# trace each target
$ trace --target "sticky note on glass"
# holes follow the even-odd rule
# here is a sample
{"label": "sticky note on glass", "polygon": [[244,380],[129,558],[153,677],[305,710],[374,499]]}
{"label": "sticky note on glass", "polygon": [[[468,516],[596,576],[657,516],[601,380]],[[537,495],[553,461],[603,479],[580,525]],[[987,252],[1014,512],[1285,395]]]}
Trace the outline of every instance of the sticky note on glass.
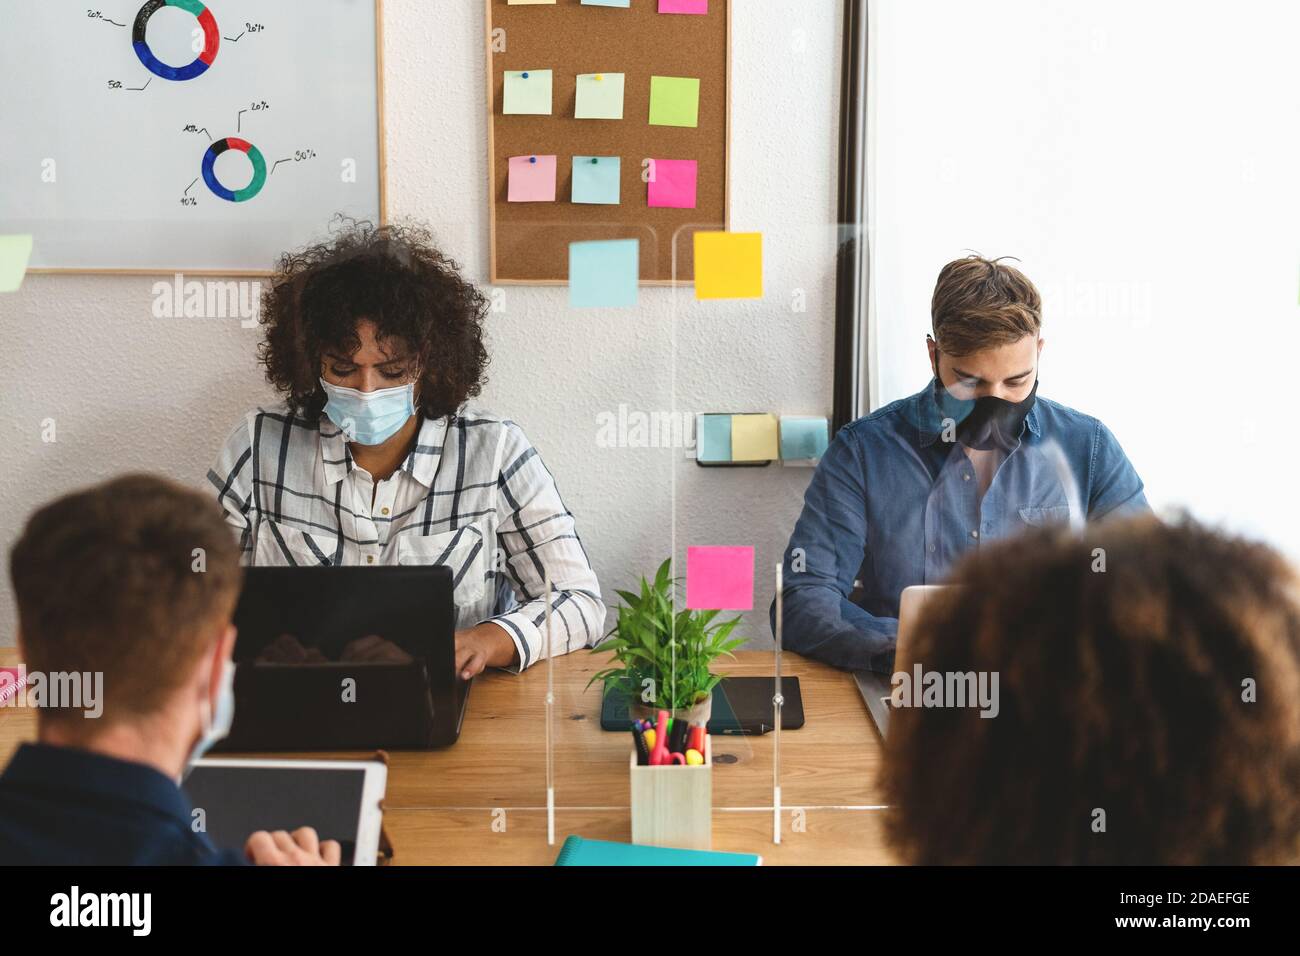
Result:
{"label": "sticky note on glass", "polygon": [[659,0],[658,13],[663,14],[687,14],[706,15],[708,11],[708,0]]}
{"label": "sticky note on glass", "polygon": [[621,163],[620,157],[574,156],[572,162],[572,184],[571,201],[576,204],[609,204],[616,205],[620,203]]}
{"label": "sticky note on glass", "polygon": [[784,460],[807,460],[818,459],[824,454],[829,442],[829,429],[827,419],[814,417],[782,416],[780,420],[780,457]]}
{"label": "sticky note on glass", "polygon": [[703,414],[697,418],[697,461],[704,463],[722,463],[731,461],[731,414]]}
{"label": "sticky note on glass", "polygon": [[700,79],[694,78],[651,76],[649,124],[679,127],[698,127],[698,112],[700,88]]}
{"label": "sticky note on glass", "polygon": [[765,413],[759,414],[740,414],[732,416],[731,430],[732,440],[731,456],[733,461],[740,462],[771,461],[779,458],[778,421],[774,415]]}
{"label": "sticky note on glass", "polygon": [[692,546],[687,548],[687,587],[686,604],[688,609],[725,610],[753,610],[754,547],[750,546]]}
{"label": "sticky note on glass", "polygon": [[504,95],[503,114],[552,115],[552,105],[553,70],[529,70],[527,71],[506,71],[504,79]]}
{"label": "sticky note on glass", "polygon": [[26,684],[27,679],[25,666],[21,664],[0,666],[0,704],[16,699]]}
{"label": "sticky note on glass", "polygon": [[648,206],[654,208],[670,208],[693,209],[697,206],[698,162],[693,160],[675,160],[657,159],[653,161],[653,177],[648,185]]}
{"label": "sticky note on glass", "polygon": [[619,308],[637,306],[639,286],[639,239],[576,242],[569,245],[569,275],[570,305],[575,308]]}
{"label": "sticky note on glass", "polygon": [[605,119],[622,120],[623,116],[625,73],[595,73],[593,74],[578,74],[576,82],[575,119]]}
{"label": "sticky note on glass", "polygon": [[33,246],[33,239],[31,235],[0,235],[0,293],[16,292],[21,286],[28,266]]}
{"label": "sticky note on glass", "polygon": [[696,232],[694,236],[694,263],[696,299],[732,299],[761,298],[763,294],[762,277],[762,233]]}
{"label": "sticky note on glass", "polygon": [[553,155],[534,155],[509,158],[508,194],[508,202],[553,202],[556,198],[556,182],[557,158]]}
{"label": "sticky note on glass", "polygon": [[581,5],[622,8],[630,8],[630,0],[581,0]]}

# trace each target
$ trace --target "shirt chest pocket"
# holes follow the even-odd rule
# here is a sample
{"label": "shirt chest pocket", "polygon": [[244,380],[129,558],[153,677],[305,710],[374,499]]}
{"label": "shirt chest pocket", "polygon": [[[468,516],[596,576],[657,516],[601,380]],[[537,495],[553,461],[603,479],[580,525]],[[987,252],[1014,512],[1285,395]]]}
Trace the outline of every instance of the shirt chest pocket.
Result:
{"label": "shirt chest pocket", "polygon": [[337,541],[334,536],[314,535],[281,523],[265,520],[259,524],[255,551],[255,564],[262,566],[328,566],[333,564]]}
{"label": "shirt chest pocket", "polygon": [[1023,521],[1028,525],[1035,527],[1047,527],[1068,524],[1070,517],[1070,509],[1068,505],[1046,507],[1024,507],[1019,509],[1019,513]]}
{"label": "shirt chest pocket", "polygon": [[451,569],[457,608],[466,608],[482,600],[485,590],[489,547],[482,527],[476,522],[442,534],[426,536],[401,535],[398,542],[398,565],[444,565]]}

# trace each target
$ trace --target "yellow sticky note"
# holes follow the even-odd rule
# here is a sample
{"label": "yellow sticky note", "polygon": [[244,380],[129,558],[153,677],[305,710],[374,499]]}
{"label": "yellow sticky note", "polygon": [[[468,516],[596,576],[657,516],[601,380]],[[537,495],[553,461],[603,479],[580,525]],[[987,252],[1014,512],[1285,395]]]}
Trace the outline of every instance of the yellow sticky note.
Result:
{"label": "yellow sticky note", "polygon": [[695,232],[694,240],[695,291],[697,300],[762,298],[763,293],[762,270],[762,233]]}
{"label": "yellow sticky note", "polygon": [[31,235],[0,235],[0,293],[16,292],[20,287],[26,272],[33,246],[33,239]]}
{"label": "yellow sticky note", "polygon": [[732,461],[738,462],[769,461],[779,459],[779,437],[778,420],[772,413],[733,415],[731,427],[732,447]]}

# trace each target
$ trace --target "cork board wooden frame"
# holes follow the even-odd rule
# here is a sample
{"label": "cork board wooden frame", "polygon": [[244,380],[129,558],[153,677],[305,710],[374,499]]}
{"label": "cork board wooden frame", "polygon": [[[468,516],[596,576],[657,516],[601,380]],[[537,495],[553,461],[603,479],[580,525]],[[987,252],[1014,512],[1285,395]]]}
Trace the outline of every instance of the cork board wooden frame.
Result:
{"label": "cork board wooden frame", "polygon": [[[692,233],[730,229],[731,0],[711,0],[708,15],[658,14],[658,0],[632,0],[629,8],[585,6],[578,0],[558,0],[553,4],[508,5],[507,0],[485,0],[491,284],[560,285],[568,282],[568,245],[579,240],[639,238],[641,284],[668,285],[694,282]],[[649,208],[642,171],[646,159],[693,159],[699,163],[696,209]],[[651,76],[700,78],[699,125],[693,128],[648,125]],[[620,156],[620,204],[588,205],[571,203],[572,156]],[[626,74],[623,120],[574,119],[576,75],[602,72]],[[508,161],[510,156],[553,155],[557,156],[556,202],[508,203]],[[552,115],[504,115],[501,108],[506,71],[553,70]]]}

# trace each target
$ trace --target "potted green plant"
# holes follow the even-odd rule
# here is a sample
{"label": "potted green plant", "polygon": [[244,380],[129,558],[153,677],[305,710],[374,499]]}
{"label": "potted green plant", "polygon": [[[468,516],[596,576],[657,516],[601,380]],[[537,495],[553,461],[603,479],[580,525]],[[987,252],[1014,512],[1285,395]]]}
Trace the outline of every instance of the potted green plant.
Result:
{"label": "potted green plant", "polygon": [[671,558],[659,566],[652,583],[641,577],[640,592],[616,591],[623,603],[616,608],[617,622],[605,639],[593,648],[594,652],[613,653],[613,664],[595,674],[588,685],[603,680],[606,693],[625,693],[633,716],[649,716],[661,709],[694,723],[707,722],[711,713],[712,691],[722,677],[711,672],[711,664],[721,656],[733,657],[732,651],[743,643],[743,639],[730,637],[741,617],[718,622],[719,611],[685,609],[674,612],[673,592],[677,582],[671,575]]}

